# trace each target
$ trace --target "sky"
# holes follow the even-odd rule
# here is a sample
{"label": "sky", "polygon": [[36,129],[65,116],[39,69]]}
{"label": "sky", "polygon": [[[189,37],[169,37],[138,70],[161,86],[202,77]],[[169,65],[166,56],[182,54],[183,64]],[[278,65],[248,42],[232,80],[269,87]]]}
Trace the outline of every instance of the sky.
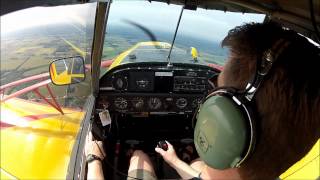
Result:
{"label": "sky", "polygon": [[[155,31],[174,32],[177,21],[181,10],[181,6],[175,5],[169,5],[165,3],[142,1],[114,1],[111,6],[108,21],[108,25],[121,26],[127,26],[123,20],[130,20],[138,23]],[[198,8],[197,11],[186,10],[184,11],[180,26],[179,31],[186,35],[191,36],[197,35],[197,38],[205,39],[210,37],[214,40],[221,41],[221,38],[225,36],[229,29],[242,24],[245,22],[262,22],[265,15],[254,15],[238,13],[232,13],[220,11],[206,10]],[[73,21],[85,27],[86,21],[85,23],[86,18],[89,14],[89,9],[94,10],[91,5],[87,5],[88,7],[83,8],[83,5],[68,5],[70,6],[47,7],[37,7],[23,10],[1,16],[1,33],[5,33],[43,25],[47,25],[59,23],[67,23]]]}
{"label": "sky", "polygon": [[68,5],[52,7],[35,7],[21,10],[1,16],[1,34],[9,33],[12,32],[22,30],[39,26],[53,25],[54,24],[68,23],[72,22],[76,24],[79,24],[85,27],[88,22],[89,17],[91,17],[95,12],[95,3],[89,3],[84,5]]}
{"label": "sky", "polygon": [[[180,14],[181,6],[175,5],[169,5],[165,3],[142,1],[115,1],[111,6],[109,16],[108,24],[111,25],[121,26],[126,27],[124,20],[128,20],[137,22],[153,31],[160,30],[174,33],[175,28]],[[195,11],[189,10],[184,10],[179,29],[179,31],[189,36],[197,36],[197,38],[207,39],[209,37],[217,41],[221,41],[228,31],[234,27],[242,24],[245,22],[262,22],[264,18],[264,15],[256,14],[249,14],[235,13],[212,10],[207,10],[199,8]]]}

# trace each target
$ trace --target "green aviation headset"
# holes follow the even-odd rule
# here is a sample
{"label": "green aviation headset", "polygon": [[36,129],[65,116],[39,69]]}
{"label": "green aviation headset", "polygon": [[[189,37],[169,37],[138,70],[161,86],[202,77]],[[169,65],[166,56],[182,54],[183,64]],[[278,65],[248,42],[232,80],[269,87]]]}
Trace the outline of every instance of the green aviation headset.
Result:
{"label": "green aviation headset", "polygon": [[250,81],[244,90],[240,91],[234,88],[218,88],[208,95],[198,109],[196,116],[197,120],[194,135],[194,141],[196,149],[201,159],[208,165],[216,169],[224,169],[238,167],[250,156],[254,149],[256,137],[255,126],[255,113],[252,100],[259,87],[263,81],[264,77],[268,74],[272,66],[272,65],[285,48],[289,45],[289,42],[282,39],[280,39],[269,49],[262,54],[261,62],[257,62],[256,73],[252,81]]}

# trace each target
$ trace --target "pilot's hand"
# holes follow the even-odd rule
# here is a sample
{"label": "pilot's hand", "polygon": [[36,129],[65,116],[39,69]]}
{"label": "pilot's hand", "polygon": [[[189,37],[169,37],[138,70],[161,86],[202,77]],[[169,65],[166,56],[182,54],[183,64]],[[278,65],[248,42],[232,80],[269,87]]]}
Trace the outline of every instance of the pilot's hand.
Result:
{"label": "pilot's hand", "polygon": [[93,137],[91,132],[90,131],[86,138],[85,150],[85,154],[86,156],[90,154],[96,155],[97,156],[102,159],[106,156],[105,152],[103,148],[103,143],[104,142],[100,141],[93,140]]}
{"label": "pilot's hand", "polygon": [[167,151],[164,150],[158,147],[155,148],[155,151],[158,152],[169,165],[174,165],[177,160],[179,159],[178,156],[177,156],[173,146],[167,141],[166,142],[168,146],[168,147]]}

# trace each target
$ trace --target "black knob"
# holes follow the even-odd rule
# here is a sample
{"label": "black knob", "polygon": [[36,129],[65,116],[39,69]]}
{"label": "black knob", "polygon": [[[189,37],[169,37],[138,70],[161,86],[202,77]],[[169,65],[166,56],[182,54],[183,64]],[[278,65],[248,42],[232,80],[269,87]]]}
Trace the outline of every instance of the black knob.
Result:
{"label": "black knob", "polygon": [[157,146],[165,151],[169,150],[168,149],[168,143],[167,145],[166,141],[159,141],[157,145]]}

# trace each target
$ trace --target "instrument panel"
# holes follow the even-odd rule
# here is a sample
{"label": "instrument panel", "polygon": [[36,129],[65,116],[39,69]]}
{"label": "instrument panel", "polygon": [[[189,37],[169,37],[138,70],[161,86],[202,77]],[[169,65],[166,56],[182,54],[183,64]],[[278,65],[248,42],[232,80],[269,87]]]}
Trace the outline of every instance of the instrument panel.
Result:
{"label": "instrument panel", "polygon": [[214,88],[208,80],[219,73],[210,68],[202,65],[186,66],[175,66],[171,67],[163,66],[151,66],[139,64],[133,67],[131,63],[130,67],[126,66],[111,70],[100,79],[100,91],[97,104],[98,108],[108,109],[110,111],[114,111],[122,113],[144,113],[142,112],[158,114],[175,113],[181,114],[193,113],[197,106],[211,89]]}
{"label": "instrument panel", "polygon": [[117,93],[113,93],[106,95],[100,96],[100,106],[106,106],[109,110],[113,110],[124,113],[139,112],[148,112],[156,114],[157,113],[192,113],[196,109],[198,105],[202,100],[204,96],[203,95],[177,94],[145,94],[131,93],[120,95]]}

